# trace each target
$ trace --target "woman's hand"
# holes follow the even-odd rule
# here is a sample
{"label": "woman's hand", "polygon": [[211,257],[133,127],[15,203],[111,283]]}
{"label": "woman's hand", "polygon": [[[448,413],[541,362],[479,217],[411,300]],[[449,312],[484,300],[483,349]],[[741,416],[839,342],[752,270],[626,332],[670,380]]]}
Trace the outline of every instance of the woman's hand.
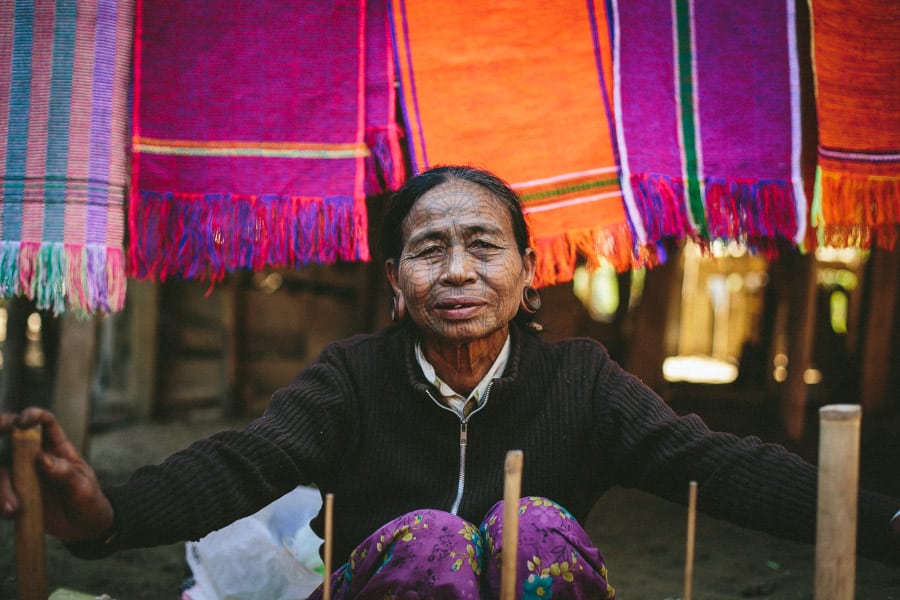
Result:
{"label": "woman's hand", "polygon": [[[64,541],[83,541],[99,539],[113,532],[113,508],[101,489],[93,470],[71,443],[52,413],[41,408],[26,408],[21,414],[0,413],[0,437],[7,437],[13,427],[27,428],[39,424],[42,428],[42,448],[37,459],[37,468],[40,476],[45,530]],[[0,515],[9,520],[16,515],[20,507],[20,500],[15,492],[9,467],[5,464],[0,464]]]}

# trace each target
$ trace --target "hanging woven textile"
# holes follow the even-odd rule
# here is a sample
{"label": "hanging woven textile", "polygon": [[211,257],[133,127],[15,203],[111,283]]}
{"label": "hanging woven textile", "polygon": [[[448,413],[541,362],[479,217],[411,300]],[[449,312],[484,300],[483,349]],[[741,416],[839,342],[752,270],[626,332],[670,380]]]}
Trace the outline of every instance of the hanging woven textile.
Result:
{"label": "hanging woven textile", "polygon": [[405,159],[401,145],[402,130],[396,120],[397,101],[395,64],[390,26],[387,11],[387,0],[365,0],[367,16],[365,47],[365,66],[366,88],[365,92],[366,130],[366,144],[372,155],[368,161],[366,195],[373,196],[396,190],[404,183],[406,175]]}
{"label": "hanging woven textile", "polygon": [[34,300],[36,306],[59,314],[68,310],[80,314],[117,311],[124,306],[126,282],[123,243],[127,145],[127,94],[130,72],[133,19],[132,0],[11,0],[0,2],[0,297],[23,295]]}
{"label": "hanging woven textile", "polygon": [[801,125],[794,0],[763,0],[752,2],[711,1],[633,2],[614,0],[616,78],[615,99],[625,200],[639,236],[643,241],[690,237],[703,242],[716,240],[745,242],[751,249],[770,256],[804,238],[807,210],[800,173]]}
{"label": "hanging woven textile", "polygon": [[196,0],[176,3],[139,0],[137,9],[132,193],[129,214],[129,270],[137,279],[177,277],[218,281],[235,269],[295,268],[311,263],[369,260],[365,195],[393,188],[402,180],[402,160],[393,111],[392,65],[384,1],[309,2]]}
{"label": "hanging woven textile", "polygon": [[900,221],[900,83],[900,3],[895,0],[812,0],[813,50],[819,142],[813,216],[821,243],[841,247],[857,245],[867,247],[873,244],[886,248],[894,248]]}
{"label": "hanging woven textile", "polygon": [[521,194],[537,257],[536,286],[571,281],[579,257],[594,266],[605,259],[621,271],[633,266],[643,252],[635,252],[619,185],[611,129],[611,57],[604,2],[566,0],[561,2],[522,1],[427,3],[396,1],[391,4],[392,28],[396,42],[401,95],[414,170],[418,172],[439,164],[471,164],[489,169],[508,181]]}

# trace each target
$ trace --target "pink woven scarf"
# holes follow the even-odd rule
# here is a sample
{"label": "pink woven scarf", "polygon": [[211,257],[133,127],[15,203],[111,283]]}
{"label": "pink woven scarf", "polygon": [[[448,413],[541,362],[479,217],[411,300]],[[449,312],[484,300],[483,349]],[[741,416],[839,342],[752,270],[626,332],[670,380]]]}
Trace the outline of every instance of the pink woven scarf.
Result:
{"label": "pink woven scarf", "polygon": [[403,175],[393,116],[393,90],[384,1],[310,3],[206,0],[173,3],[139,0],[137,7],[133,147],[133,184],[129,217],[129,268],[133,277],[165,279],[172,276],[217,281],[234,269],[296,268],[309,263],[369,260],[365,195],[396,187]]}

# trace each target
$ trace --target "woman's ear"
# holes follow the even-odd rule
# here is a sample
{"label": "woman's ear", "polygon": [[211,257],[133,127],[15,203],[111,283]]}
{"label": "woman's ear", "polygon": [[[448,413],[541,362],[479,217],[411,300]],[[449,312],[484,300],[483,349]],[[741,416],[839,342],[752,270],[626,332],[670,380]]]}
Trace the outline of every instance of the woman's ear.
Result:
{"label": "woman's ear", "polygon": [[399,274],[396,262],[392,259],[388,259],[385,263],[385,272],[390,285],[392,289],[392,295],[390,311],[391,320],[397,323],[403,322],[406,316],[406,311],[405,302],[399,284]]}
{"label": "woman's ear", "polygon": [[394,295],[400,295],[398,265],[394,259],[387,259],[385,262],[385,273],[389,284],[393,291]]}
{"label": "woman's ear", "polygon": [[532,285],[536,269],[536,255],[533,249],[529,247],[525,251],[523,257],[524,285]]}

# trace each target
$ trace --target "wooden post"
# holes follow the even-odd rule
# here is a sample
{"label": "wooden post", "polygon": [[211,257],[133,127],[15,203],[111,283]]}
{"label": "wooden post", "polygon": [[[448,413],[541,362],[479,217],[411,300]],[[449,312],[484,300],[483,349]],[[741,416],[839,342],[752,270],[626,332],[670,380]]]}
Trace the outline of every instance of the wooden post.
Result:
{"label": "wooden post", "polygon": [[7,412],[19,412],[27,406],[28,393],[26,389],[26,368],[24,362],[24,355],[26,344],[27,318],[34,310],[33,302],[22,296],[13,296],[5,301],[6,313],[6,338],[2,347],[2,371],[3,375],[0,379],[0,410]]}
{"label": "wooden post", "polygon": [[855,585],[860,426],[861,416],[861,407],[857,405],[826,405],[819,410],[820,426],[817,529],[815,551],[815,600],[850,600],[854,599]]}
{"label": "wooden post", "polygon": [[519,526],[519,505],[523,454],[522,450],[512,450],[507,453],[505,464],[504,504],[502,542],[501,583],[500,600],[514,600],[516,596],[517,562],[517,553]]}
{"label": "wooden post", "polygon": [[663,376],[662,367],[663,361],[669,353],[677,350],[678,314],[681,304],[680,283],[683,275],[682,258],[684,250],[675,250],[665,264],[646,270],[645,290],[640,303],[630,317],[633,340],[641,340],[639,352],[635,347],[627,353],[626,362],[628,370],[639,377],[650,387],[658,393],[664,393],[667,384]]}
{"label": "wooden post", "polygon": [[788,316],[785,325],[788,337],[788,354],[787,379],[784,384],[784,392],[781,401],[781,411],[783,427],[788,438],[794,442],[800,442],[803,438],[807,422],[807,410],[809,387],[804,378],[804,373],[811,364],[815,338],[815,325],[817,314],[817,272],[814,256],[797,256],[789,263],[792,267],[786,276],[794,278],[787,285]]}
{"label": "wooden post", "polygon": [[686,547],[685,572],[683,600],[691,600],[692,593],[693,570],[694,558],[696,517],[697,481],[691,481],[689,485],[689,495],[687,524]]}
{"label": "wooden post", "polygon": [[331,594],[332,547],[333,541],[333,494],[329,493],[325,495],[324,504],[325,515],[324,528],[324,570],[323,593],[323,600],[330,600]]}
{"label": "wooden post", "polygon": [[89,428],[91,417],[91,387],[95,364],[97,318],[93,317],[85,319],[68,312],[62,316],[56,377],[53,393],[53,408],[57,418],[75,448],[84,455],[88,455],[89,443]]}
{"label": "wooden post", "polygon": [[11,433],[12,443],[12,455],[13,481],[20,503],[20,509],[15,524],[16,571],[18,595],[18,600],[46,600],[48,596],[46,570],[42,495],[35,462],[41,446],[41,430],[38,425],[27,429],[13,428]]}
{"label": "wooden post", "polygon": [[157,373],[158,355],[160,284],[156,282],[129,280],[127,299],[127,323],[131,358],[128,362],[127,385],[127,394],[133,399],[134,414],[137,418],[144,419],[151,417],[156,411]]}
{"label": "wooden post", "polygon": [[863,339],[859,397],[860,403],[870,415],[875,410],[885,408],[892,395],[891,388],[891,381],[893,374],[892,364],[896,364],[896,357],[891,357],[900,304],[900,284],[897,280],[900,273],[900,253],[876,250],[871,253],[869,279],[870,295],[865,307],[865,333]]}

